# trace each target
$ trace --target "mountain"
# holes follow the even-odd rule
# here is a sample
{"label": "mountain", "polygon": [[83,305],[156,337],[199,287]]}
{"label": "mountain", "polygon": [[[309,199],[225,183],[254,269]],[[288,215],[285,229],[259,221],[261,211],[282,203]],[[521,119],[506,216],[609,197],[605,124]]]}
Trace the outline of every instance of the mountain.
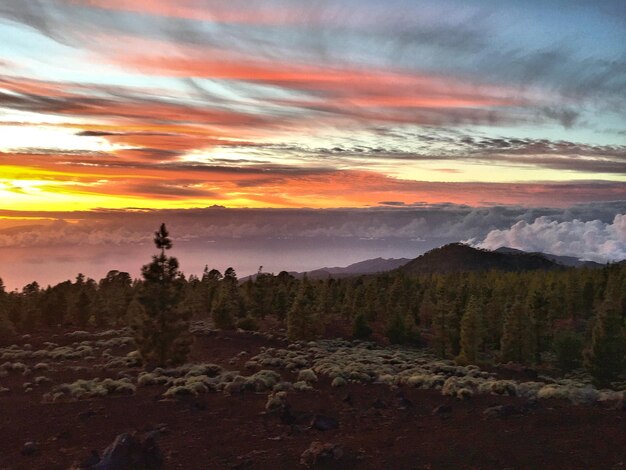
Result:
{"label": "mountain", "polygon": [[528,253],[519,250],[511,251],[491,251],[477,248],[461,243],[453,243],[429,251],[399,268],[402,271],[415,274],[446,273],[496,270],[511,271],[546,270],[558,269],[562,266],[540,254]]}
{"label": "mountain", "polygon": [[306,273],[308,277],[317,279],[331,277],[346,277],[356,275],[371,274],[395,270],[412,260],[408,258],[393,259],[395,258],[386,259],[380,258],[371,259],[355,263],[345,267],[328,267],[322,268],[312,271]]}
{"label": "mountain", "polygon": [[[397,259],[391,258],[387,259],[379,257],[380,258],[371,259],[351,264],[345,267],[325,267],[306,272],[288,272],[296,278],[301,278],[306,274],[308,278],[313,279],[341,278],[369,274],[374,274],[394,270],[402,266],[411,261],[409,258],[401,258]],[[251,275],[240,279],[241,283],[250,279],[255,279],[257,275]]]}
{"label": "mountain", "polygon": [[552,254],[540,252],[526,252],[521,250],[508,247],[502,247],[493,251],[500,253],[518,253],[536,254],[541,256],[562,266],[573,267],[585,267],[596,268],[603,267],[604,265],[593,261],[583,260],[575,257],[554,255]]}

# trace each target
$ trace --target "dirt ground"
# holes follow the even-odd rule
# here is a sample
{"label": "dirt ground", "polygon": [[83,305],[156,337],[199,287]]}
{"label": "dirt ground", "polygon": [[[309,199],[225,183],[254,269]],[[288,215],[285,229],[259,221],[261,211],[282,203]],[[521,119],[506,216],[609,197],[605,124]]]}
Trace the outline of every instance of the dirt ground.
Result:
{"label": "dirt ground", "polygon": [[[121,432],[161,429],[158,443],[164,455],[166,469],[301,469],[300,456],[314,440],[341,445],[345,454],[334,468],[393,469],[626,469],[626,412],[601,405],[575,406],[566,401],[544,400],[526,414],[506,417],[486,418],[482,411],[494,404],[522,405],[523,399],[503,396],[475,396],[467,400],[445,397],[438,391],[409,388],[394,389],[382,384],[353,384],[334,389],[323,377],[313,391],[289,392],[288,399],[296,423],[285,424],[278,415],[265,413],[266,393],[246,392],[240,395],[213,393],[177,400],[162,400],[163,387],[138,387],[135,395],[111,396],[78,401],[42,402],[42,395],[54,385],[82,378],[107,376],[101,371],[92,368],[81,371],[60,370],[46,374],[54,381],[25,394],[21,389],[24,377],[14,373],[0,379],[0,385],[10,388],[11,392],[0,395],[0,469],[65,469],[87,457],[92,450],[102,451]],[[284,342],[246,333],[222,332],[196,337],[192,361],[215,362],[231,370],[243,370],[243,363],[262,346],[285,346]],[[312,430],[308,424],[315,413],[337,418],[339,428],[326,431]],[[23,444],[33,440],[39,450],[33,455],[21,455]],[[47,338],[36,336],[28,339],[35,349]],[[242,351],[250,353],[234,365],[228,361]],[[450,405],[451,412],[432,414],[439,405]],[[285,380],[295,380],[291,372],[280,371]],[[63,337],[53,339],[61,344]]]}

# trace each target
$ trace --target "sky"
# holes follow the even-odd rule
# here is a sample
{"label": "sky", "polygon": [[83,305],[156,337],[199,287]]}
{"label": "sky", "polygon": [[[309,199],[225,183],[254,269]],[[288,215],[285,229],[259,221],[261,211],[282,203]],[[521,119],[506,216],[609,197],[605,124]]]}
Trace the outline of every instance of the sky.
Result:
{"label": "sky", "polygon": [[[621,0],[434,1],[301,0],[5,0],[0,7],[0,275],[11,288],[37,278],[43,283],[64,280],[79,270],[95,276],[118,263],[135,273],[150,248],[151,224],[166,221],[181,237],[176,246],[189,271],[196,271],[203,262],[238,266],[244,275],[264,264],[272,269],[311,269],[330,264],[338,265],[378,256],[411,257],[443,241],[467,240],[484,247],[504,243],[518,247],[535,246],[610,262],[624,255],[626,178],[626,4]],[[496,222],[482,221],[472,233],[449,232],[443,222],[427,226],[435,212],[450,225],[461,224],[468,214],[492,214],[501,210],[509,214]],[[111,253],[100,236],[103,229],[120,231]],[[317,235],[291,231],[304,220],[319,228]],[[405,227],[405,238],[387,232]],[[349,235],[335,229],[341,226],[353,228]],[[249,225],[243,236],[232,228]]]}

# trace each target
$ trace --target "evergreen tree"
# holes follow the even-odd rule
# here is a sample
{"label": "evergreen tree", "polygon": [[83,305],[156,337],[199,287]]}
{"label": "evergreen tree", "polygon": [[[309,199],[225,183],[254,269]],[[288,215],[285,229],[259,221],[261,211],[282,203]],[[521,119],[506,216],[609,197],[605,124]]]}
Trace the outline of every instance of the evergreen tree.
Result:
{"label": "evergreen tree", "polygon": [[287,332],[290,340],[306,340],[314,338],[320,332],[321,328],[317,308],[317,299],[315,287],[312,282],[306,277],[300,282],[300,287],[296,296],[293,304],[287,315]]}
{"label": "evergreen tree", "polygon": [[224,272],[224,277],[220,283],[220,287],[212,311],[212,318],[217,328],[226,329],[232,329],[238,320],[243,318],[245,312],[242,299],[239,292],[237,277],[234,268],[230,267]]}
{"label": "evergreen tree", "polygon": [[387,324],[385,333],[391,344],[412,344],[417,345],[420,341],[420,335],[418,330],[412,317],[397,312],[391,316],[391,317]]}
{"label": "evergreen tree", "polygon": [[201,286],[203,309],[204,314],[207,316],[211,314],[214,303],[216,299],[220,284],[220,280],[224,277],[218,269],[210,269],[209,271],[208,266],[205,266],[201,280]]}
{"label": "evergreen tree", "polygon": [[147,364],[160,366],[181,364],[185,361],[190,349],[192,337],[189,331],[189,322],[190,312],[179,308],[184,278],[179,271],[178,259],[166,256],[164,251],[173,247],[164,223],[160,225],[160,229],[156,232],[154,241],[157,248],[161,250],[161,254],[153,256],[152,262],[142,267],[143,282],[129,312],[132,317],[132,325],[136,344],[143,359]]}
{"label": "evergreen tree", "polygon": [[456,322],[455,317],[454,307],[452,303],[444,300],[438,300],[435,306],[435,311],[432,320],[433,346],[437,354],[442,357],[454,357],[455,353],[455,340],[458,336],[458,332],[454,330]]}
{"label": "evergreen tree", "polygon": [[91,300],[84,289],[80,293],[76,302],[75,313],[76,311],[76,323],[81,327],[86,326],[89,320],[91,313]]}
{"label": "evergreen tree", "polygon": [[362,340],[370,338],[373,331],[369,326],[367,322],[366,318],[364,314],[358,314],[355,318],[353,324],[353,330],[352,334],[353,338]]}
{"label": "evergreen tree", "polygon": [[482,314],[481,309],[482,305],[476,297],[472,297],[469,301],[464,313],[461,321],[460,342],[461,349],[460,353],[457,357],[457,362],[461,364],[476,364],[480,352],[483,344],[484,332]]}
{"label": "evergreen tree", "polygon": [[8,295],[6,294],[4,284],[2,279],[0,277],[0,336],[14,335],[15,329],[13,323],[9,319],[8,313],[9,307]]}
{"label": "evergreen tree", "polygon": [[559,332],[555,335],[553,343],[553,349],[556,356],[556,366],[563,371],[568,372],[577,368],[581,365],[582,361],[583,341],[583,337],[574,331],[568,330]]}
{"label": "evergreen tree", "polygon": [[593,329],[591,346],[585,353],[585,365],[599,386],[607,386],[613,381],[617,381],[625,371],[626,340],[624,330],[624,321],[617,305],[612,302],[606,302],[597,313]]}
{"label": "evergreen tree", "polygon": [[501,341],[501,359],[505,362],[515,362],[525,364],[529,364],[533,362],[535,358],[535,345],[531,320],[526,310],[521,302],[517,301],[507,310]]}

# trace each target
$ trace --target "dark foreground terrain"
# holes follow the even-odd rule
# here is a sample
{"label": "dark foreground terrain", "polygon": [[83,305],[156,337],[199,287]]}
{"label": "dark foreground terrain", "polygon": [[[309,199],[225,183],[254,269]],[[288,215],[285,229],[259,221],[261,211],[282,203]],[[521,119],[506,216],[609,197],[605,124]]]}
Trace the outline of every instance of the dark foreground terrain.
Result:
{"label": "dark foreground terrain", "polygon": [[[409,385],[393,386],[383,383],[350,383],[332,388],[330,379],[321,373],[312,390],[288,391],[285,405],[272,412],[265,411],[269,391],[217,391],[164,398],[165,385],[137,386],[136,390],[82,399],[60,393],[51,401],[56,386],[82,379],[128,376],[135,385],[139,371],[130,364],[116,364],[110,360],[122,357],[133,348],[128,341],[114,341],[118,335],[69,335],[60,333],[54,337],[28,337],[17,342],[14,359],[4,349],[3,369],[9,369],[0,380],[0,385],[7,389],[0,396],[0,469],[66,469],[85,461],[93,451],[100,453],[122,432],[153,433],[164,459],[164,469],[286,469],[305,468],[300,456],[315,441],[333,444],[334,450],[326,461],[321,457],[307,461],[313,468],[406,469],[621,469],[626,468],[626,413],[621,402],[612,400],[576,405],[562,399],[547,398],[539,400],[496,394],[474,394],[465,399],[442,395],[441,390],[416,388]],[[205,331],[197,332],[192,359],[194,363],[210,362],[249,376],[244,364],[264,348],[287,348],[283,340],[240,332]],[[296,382],[296,372],[274,367],[286,381]],[[26,368],[26,374],[21,366],[6,366],[20,361]],[[493,405],[510,405],[486,412]],[[311,426],[318,414],[318,424]]]}

